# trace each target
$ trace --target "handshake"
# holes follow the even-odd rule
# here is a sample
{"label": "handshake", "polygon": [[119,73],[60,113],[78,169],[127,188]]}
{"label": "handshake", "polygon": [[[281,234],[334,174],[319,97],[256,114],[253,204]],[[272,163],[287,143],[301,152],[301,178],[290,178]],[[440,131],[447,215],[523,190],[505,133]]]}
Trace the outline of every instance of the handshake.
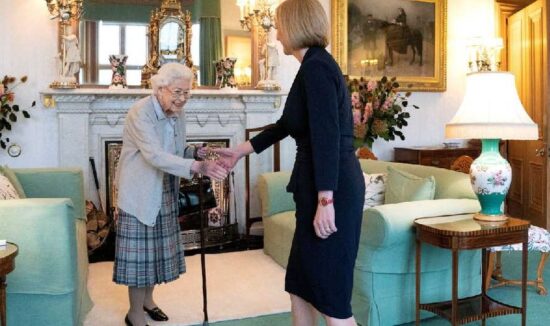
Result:
{"label": "handshake", "polygon": [[195,161],[191,167],[192,172],[201,174],[217,180],[221,180],[227,177],[227,176],[233,169],[239,160],[241,158],[245,155],[236,148],[211,148],[207,146],[202,146],[197,149],[196,153],[196,157],[203,160],[201,161]]}

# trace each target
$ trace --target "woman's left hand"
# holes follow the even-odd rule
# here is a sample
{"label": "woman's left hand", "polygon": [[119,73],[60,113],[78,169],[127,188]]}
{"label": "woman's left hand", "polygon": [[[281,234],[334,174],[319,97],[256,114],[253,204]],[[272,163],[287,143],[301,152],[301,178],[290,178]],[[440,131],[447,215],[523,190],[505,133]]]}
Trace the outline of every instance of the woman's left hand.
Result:
{"label": "woman's left hand", "polygon": [[326,239],[332,234],[337,231],[335,224],[335,212],[333,204],[325,206],[318,205],[313,223],[314,229],[317,236],[322,239]]}

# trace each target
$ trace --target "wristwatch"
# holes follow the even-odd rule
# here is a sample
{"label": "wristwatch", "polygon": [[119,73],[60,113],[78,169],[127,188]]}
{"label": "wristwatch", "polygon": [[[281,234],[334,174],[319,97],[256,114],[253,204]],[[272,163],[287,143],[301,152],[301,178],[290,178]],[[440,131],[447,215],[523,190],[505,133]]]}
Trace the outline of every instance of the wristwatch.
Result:
{"label": "wristwatch", "polygon": [[329,205],[333,203],[333,199],[331,198],[321,197],[319,200],[319,204],[324,207]]}

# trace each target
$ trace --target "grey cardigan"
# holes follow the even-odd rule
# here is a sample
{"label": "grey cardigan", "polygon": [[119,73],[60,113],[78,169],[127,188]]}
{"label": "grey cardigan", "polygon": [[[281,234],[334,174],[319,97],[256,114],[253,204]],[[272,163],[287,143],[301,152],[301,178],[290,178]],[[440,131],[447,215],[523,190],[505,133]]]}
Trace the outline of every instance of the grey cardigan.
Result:
{"label": "grey cardigan", "polygon": [[161,207],[163,175],[167,173],[186,178],[192,177],[191,169],[193,153],[192,148],[186,148],[185,131],[185,114],[181,113],[175,125],[176,155],[163,151],[165,141],[171,141],[164,138],[164,132],[165,124],[169,122],[163,117],[158,117],[154,107],[152,95],[138,101],[129,109],[125,122],[123,137],[123,143],[119,161],[117,175],[118,192],[117,207],[134,216],[141,222],[149,226],[154,226]]}

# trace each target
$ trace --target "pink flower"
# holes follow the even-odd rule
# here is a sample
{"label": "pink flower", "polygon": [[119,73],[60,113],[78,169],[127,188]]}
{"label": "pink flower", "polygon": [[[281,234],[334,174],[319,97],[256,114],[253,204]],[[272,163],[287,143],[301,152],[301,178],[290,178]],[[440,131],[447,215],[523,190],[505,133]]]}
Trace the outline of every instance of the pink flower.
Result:
{"label": "pink flower", "polygon": [[11,92],[6,94],[8,102],[13,102],[15,98],[15,94]]}
{"label": "pink flower", "polygon": [[1,84],[0,82],[0,95],[1,97],[4,93],[5,89],[4,84]]}
{"label": "pink flower", "polygon": [[392,106],[394,101],[393,97],[389,96],[384,102],[381,109],[383,111],[387,111]]}
{"label": "pink flower", "polygon": [[367,91],[369,91],[369,92],[375,89],[377,85],[377,82],[373,80],[370,80],[367,85]]}
{"label": "pink flower", "polygon": [[362,124],[361,123],[361,113],[359,109],[353,109],[353,117],[354,125]]}
{"label": "pink flower", "polygon": [[351,103],[353,108],[356,108],[360,102],[359,93],[357,92],[353,92],[351,95]]}
{"label": "pink flower", "polygon": [[373,109],[372,102],[371,104],[370,102],[366,104],[364,110],[363,119],[365,122],[369,120],[373,113]]}

